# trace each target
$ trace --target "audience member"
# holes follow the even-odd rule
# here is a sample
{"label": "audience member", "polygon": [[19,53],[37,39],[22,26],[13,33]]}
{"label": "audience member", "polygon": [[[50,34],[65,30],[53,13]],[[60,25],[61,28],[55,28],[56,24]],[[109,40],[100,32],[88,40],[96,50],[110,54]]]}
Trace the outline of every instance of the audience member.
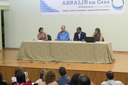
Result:
{"label": "audience member", "polygon": [[[32,84],[28,77],[28,73],[26,71],[26,75],[24,72],[21,71],[16,74],[17,83],[13,84],[14,85],[32,85]],[[27,79],[27,83],[26,81]]]}
{"label": "audience member", "polygon": [[71,80],[67,75],[66,69],[64,67],[60,67],[59,70],[59,74],[60,72],[61,77],[57,79],[57,83],[60,85],[64,85],[70,83]]}
{"label": "audience member", "polygon": [[113,77],[114,79],[114,73],[112,71],[108,71],[106,74],[106,79],[104,80],[105,81],[100,84],[103,85],[125,85],[120,81],[114,81]]}
{"label": "audience member", "polygon": [[71,80],[70,85],[79,85],[78,80],[78,79],[80,75],[79,73],[75,74],[74,74]]}
{"label": "audience member", "polygon": [[54,70],[50,70],[48,71],[47,71],[43,77],[43,82],[39,82],[38,85],[58,85],[56,81],[57,77],[56,72]]}
{"label": "audience member", "polygon": [[83,74],[81,75],[80,75],[78,79],[79,85],[91,85],[91,82],[89,76]]}
{"label": "audience member", "polygon": [[16,68],[14,74],[16,76],[11,78],[12,82],[12,83],[16,83],[17,82],[16,77],[17,73],[21,71],[23,72],[23,68],[22,67],[18,67]]}
{"label": "audience member", "polygon": [[46,70],[42,70],[40,73],[40,79],[39,79],[34,83],[38,83],[43,81],[43,77],[46,72]]}
{"label": "audience member", "polygon": [[8,84],[4,81],[3,80],[2,73],[0,71],[0,85],[6,85]]}

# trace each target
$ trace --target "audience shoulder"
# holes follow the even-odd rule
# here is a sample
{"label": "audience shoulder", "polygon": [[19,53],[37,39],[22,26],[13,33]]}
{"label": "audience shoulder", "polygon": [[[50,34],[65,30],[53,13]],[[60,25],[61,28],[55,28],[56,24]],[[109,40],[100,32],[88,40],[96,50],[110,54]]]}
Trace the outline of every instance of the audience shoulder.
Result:
{"label": "audience shoulder", "polygon": [[57,82],[53,82],[53,85],[58,85],[58,83]]}
{"label": "audience shoulder", "polygon": [[37,84],[40,85],[45,85],[45,82],[41,82],[41,81]]}
{"label": "audience shoulder", "polygon": [[106,83],[106,81],[104,81],[100,84],[103,85],[107,84]]}
{"label": "audience shoulder", "polygon": [[120,81],[115,81],[115,82],[120,84],[121,85],[125,85]]}

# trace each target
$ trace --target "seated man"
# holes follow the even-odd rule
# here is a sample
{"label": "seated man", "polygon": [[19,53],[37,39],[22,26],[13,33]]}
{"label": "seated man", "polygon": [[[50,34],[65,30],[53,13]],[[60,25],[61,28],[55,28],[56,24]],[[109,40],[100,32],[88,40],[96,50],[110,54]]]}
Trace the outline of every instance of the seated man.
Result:
{"label": "seated man", "polygon": [[66,69],[64,67],[60,67],[59,70],[59,74],[60,72],[61,77],[57,79],[57,83],[60,85],[65,85],[69,83],[70,83],[71,80],[67,75]]}
{"label": "seated man", "polygon": [[58,41],[69,41],[69,34],[66,30],[65,26],[63,26],[65,25],[61,26],[61,29],[62,31],[58,33],[57,40]]}
{"label": "seated man", "polygon": [[84,39],[85,42],[86,40],[86,33],[82,32],[81,29],[82,31],[81,27],[78,27],[76,31],[77,31],[74,35],[74,41],[82,41]]}
{"label": "seated man", "polygon": [[114,76],[114,73],[112,71],[108,71],[106,74],[106,78],[104,82],[101,83],[101,85],[125,85],[120,81],[115,81],[113,80]]}
{"label": "seated man", "polygon": [[79,85],[91,85],[91,81],[89,77],[87,75],[81,74],[83,75],[80,75],[78,79]]}

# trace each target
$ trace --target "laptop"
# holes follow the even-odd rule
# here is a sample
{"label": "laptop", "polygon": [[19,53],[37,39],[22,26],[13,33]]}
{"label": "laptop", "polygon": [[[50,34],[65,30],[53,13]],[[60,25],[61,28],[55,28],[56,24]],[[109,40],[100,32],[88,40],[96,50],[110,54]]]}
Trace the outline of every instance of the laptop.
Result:
{"label": "laptop", "polygon": [[94,37],[86,37],[86,42],[95,42]]}

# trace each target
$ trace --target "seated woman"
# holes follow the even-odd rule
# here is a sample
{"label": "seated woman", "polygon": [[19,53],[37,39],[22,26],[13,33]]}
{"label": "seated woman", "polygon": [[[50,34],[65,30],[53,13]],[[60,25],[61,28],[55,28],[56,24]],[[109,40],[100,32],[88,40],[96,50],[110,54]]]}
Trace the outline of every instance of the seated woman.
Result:
{"label": "seated woman", "polygon": [[6,85],[8,84],[4,81],[3,80],[2,73],[0,73],[0,85]]}
{"label": "seated woman", "polygon": [[11,78],[12,82],[12,83],[16,83],[17,82],[16,77],[17,73],[21,71],[23,72],[23,68],[21,67],[16,67],[14,74],[16,76]]}
{"label": "seated woman", "polygon": [[100,41],[100,42],[104,41],[103,34],[102,36],[101,32],[99,28],[96,28],[95,31],[96,32],[94,32],[92,37],[94,37],[95,41]]}
{"label": "seated woman", "polygon": [[58,85],[57,81],[56,83],[57,77],[57,76],[54,70],[50,70],[46,72],[43,78],[44,81],[43,82],[39,82],[38,85]]}
{"label": "seated woman", "polygon": [[38,83],[44,80],[43,79],[44,74],[48,71],[44,70],[41,70],[40,75],[40,79],[39,79],[34,83]]}
{"label": "seated woman", "polygon": [[[20,71],[21,72],[18,72],[16,76],[17,81],[18,82],[12,85],[32,85],[32,84],[28,77],[28,73],[26,71],[26,75],[24,72]],[[27,83],[26,81],[27,79]]]}
{"label": "seated woman", "polygon": [[78,80],[78,79],[80,75],[81,74],[77,73],[75,74],[74,74],[70,82],[70,85],[79,85]]}
{"label": "seated woman", "polygon": [[48,39],[47,35],[48,34],[44,33],[44,28],[40,27],[39,30],[38,36],[37,34],[38,40],[40,40],[47,41]]}

